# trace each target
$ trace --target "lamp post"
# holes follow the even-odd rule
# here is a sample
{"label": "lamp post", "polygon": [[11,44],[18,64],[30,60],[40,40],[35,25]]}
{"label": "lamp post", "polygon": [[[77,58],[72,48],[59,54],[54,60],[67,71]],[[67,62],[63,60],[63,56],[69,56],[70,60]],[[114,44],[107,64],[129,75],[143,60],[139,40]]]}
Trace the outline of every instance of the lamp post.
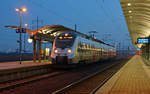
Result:
{"label": "lamp post", "polygon": [[22,13],[27,11],[27,9],[25,8],[21,8],[23,9],[16,8],[16,11],[20,13],[20,30],[19,34],[20,32],[19,41],[19,48],[20,46],[19,52],[20,56],[19,57],[20,64],[21,64],[22,58]]}

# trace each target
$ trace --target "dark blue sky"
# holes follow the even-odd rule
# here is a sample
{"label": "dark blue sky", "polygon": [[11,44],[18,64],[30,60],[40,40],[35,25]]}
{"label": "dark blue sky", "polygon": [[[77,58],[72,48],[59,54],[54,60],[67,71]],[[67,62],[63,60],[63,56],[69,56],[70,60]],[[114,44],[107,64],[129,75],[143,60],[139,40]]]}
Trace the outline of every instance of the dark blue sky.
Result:
{"label": "dark blue sky", "polygon": [[[25,7],[28,9],[26,13],[23,13],[23,23],[25,23],[29,24],[29,28],[34,25],[36,24],[34,20],[38,17],[40,21],[40,25],[43,26],[50,25],[54,25],[58,24],[66,26],[73,29],[74,28],[74,24],[77,24],[77,30],[84,33],[88,34],[89,31],[96,31],[99,33],[95,35],[98,39],[102,39],[106,38],[105,41],[110,43],[112,42],[108,40],[113,40],[117,42],[121,42],[122,44],[126,44],[130,42],[124,40],[130,39],[129,38],[128,31],[123,14],[121,8],[119,0],[1,0],[0,3],[0,9],[1,13],[0,18],[0,50],[17,49],[18,45],[16,41],[20,38],[18,33],[17,35],[13,29],[4,28],[5,25],[9,25],[14,26],[19,25],[19,15],[15,10],[15,8],[20,8]],[[26,46],[31,46],[32,44],[28,45]]]}

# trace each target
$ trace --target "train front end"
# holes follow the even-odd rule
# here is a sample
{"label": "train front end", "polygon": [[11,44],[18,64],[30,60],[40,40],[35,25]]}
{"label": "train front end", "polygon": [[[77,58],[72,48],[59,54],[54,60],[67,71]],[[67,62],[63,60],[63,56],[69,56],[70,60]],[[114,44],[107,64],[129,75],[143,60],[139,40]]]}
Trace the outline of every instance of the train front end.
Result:
{"label": "train front end", "polygon": [[72,59],[74,56],[74,42],[76,37],[74,33],[70,33],[66,32],[67,33],[63,33],[56,37],[56,39],[54,40],[51,56],[53,65],[54,64],[61,65],[72,64]]}

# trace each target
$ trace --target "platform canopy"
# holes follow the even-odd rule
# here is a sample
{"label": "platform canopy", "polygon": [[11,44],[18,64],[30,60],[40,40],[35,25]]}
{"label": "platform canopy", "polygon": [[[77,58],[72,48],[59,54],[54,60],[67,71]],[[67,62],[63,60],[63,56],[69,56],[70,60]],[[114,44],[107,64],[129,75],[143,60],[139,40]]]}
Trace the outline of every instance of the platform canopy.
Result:
{"label": "platform canopy", "polygon": [[[105,43],[104,42],[93,37],[89,36],[88,35],[77,31],[61,25],[48,25],[50,26],[46,26],[36,30],[32,30],[26,29],[26,33],[27,31],[31,36],[35,35],[37,41],[38,40],[52,42],[54,41],[52,40],[56,39],[54,38],[65,31],[74,32],[75,32],[81,35],[82,36],[86,37],[101,43]],[[24,29],[26,28],[21,28],[17,26],[4,26],[8,28],[19,29]],[[109,45],[108,43],[107,45]]]}
{"label": "platform canopy", "polygon": [[[37,40],[41,40],[46,41],[53,42],[53,41],[55,38],[57,36],[61,33],[65,31],[76,32],[76,31],[61,25],[48,25],[50,26],[46,26],[36,30],[32,30],[26,29],[26,33],[27,31],[31,36],[35,35]],[[6,26],[4,27],[16,29],[20,29],[20,27],[16,26]],[[24,29],[26,28],[21,28]]]}
{"label": "platform canopy", "polygon": [[141,38],[148,37],[150,36],[150,0],[120,0],[120,1],[122,8],[126,21],[130,35],[131,36],[133,45],[134,45],[140,48],[143,45],[141,44],[137,44],[137,39],[143,37]]}

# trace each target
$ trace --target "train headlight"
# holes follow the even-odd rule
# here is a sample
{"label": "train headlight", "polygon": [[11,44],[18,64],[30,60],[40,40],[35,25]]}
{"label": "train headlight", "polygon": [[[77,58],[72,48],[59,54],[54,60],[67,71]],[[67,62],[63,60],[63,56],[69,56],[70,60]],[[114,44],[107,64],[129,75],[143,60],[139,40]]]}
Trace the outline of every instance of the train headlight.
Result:
{"label": "train headlight", "polygon": [[56,53],[58,53],[58,50],[56,49],[53,51]]}
{"label": "train headlight", "polygon": [[67,52],[70,54],[71,54],[72,50],[70,49],[69,48]]}

